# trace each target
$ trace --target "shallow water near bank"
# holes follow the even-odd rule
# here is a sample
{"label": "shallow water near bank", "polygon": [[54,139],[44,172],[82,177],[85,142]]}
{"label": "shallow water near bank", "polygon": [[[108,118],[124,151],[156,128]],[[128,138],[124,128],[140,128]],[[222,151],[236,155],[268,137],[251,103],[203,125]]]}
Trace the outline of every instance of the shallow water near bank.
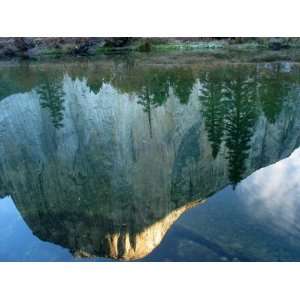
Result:
{"label": "shallow water near bank", "polygon": [[3,63],[0,67],[0,261],[278,261],[300,261],[300,231],[298,222],[300,211],[300,111],[299,82],[300,68],[297,63],[284,61],[241,63],[212,59],[199,59],[198,55],[105,56],[100,59],[25,63]]}

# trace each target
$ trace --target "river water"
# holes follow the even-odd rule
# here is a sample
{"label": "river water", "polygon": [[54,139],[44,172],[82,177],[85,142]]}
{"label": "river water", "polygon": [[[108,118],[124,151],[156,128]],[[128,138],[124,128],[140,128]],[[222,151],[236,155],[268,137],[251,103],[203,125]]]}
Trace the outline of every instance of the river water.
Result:
{"label": "river water", "polygon": [[70,61],[0,63],[0,261],[268,261],[300,261],[300,90],[300,65],[292,62],[280,62],[240,63],[214,59],[203,61],[192,55],[111,56],[94,59],[75,59]]}

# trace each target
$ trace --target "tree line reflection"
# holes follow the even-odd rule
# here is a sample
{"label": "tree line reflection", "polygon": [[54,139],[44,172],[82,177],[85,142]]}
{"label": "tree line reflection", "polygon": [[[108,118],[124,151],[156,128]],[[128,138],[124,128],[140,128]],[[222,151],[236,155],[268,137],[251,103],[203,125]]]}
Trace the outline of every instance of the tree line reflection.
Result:
{"label": "tree line reflection", "polygon": [[162,105],[167,101],[171,90],[183,105],[188,103],[197,79],[200,81],[199,96],[201,111],[203,115],[208,139],[211,145],[212,157],[216,158],[223,142],[226,149],[226,157],[228,161],[228,175],[233,187],[241,180],[246,169],[246,160],[249,156],[250,144],[254,127],[259,115],[263,114],[269,123],[275,123],[282,109],[285,102],[290,100],[289,93],[295,84],[299,84],[299,76],[295,76],[295,72],[286,72],[283,64],[272,64],[270,68],[259,68],[255,65],[243,66],[227,66],[206,71],[195,74],[192,69],[182,68],[161,71],[143,73],[139,81],[133,81],[134,77],[130,77],[132,86],[126,80],[126,86],[117,77],[112,82],[121,92],[134,93],[138,95],[139,99],[138,103],[144,107],[144,112],[148,114],[150,136],[152,136],[152,118],[151,113],[153,109]]}
{"label": "tree line reflection", "polygon": [[200,98],[208,139],[211,142],[212,154],[215,159],[223,142],[226,147],[226,157],[228,161],[228,175],[234,189],[239,181],[240,182],[246,169],[246,160],[249,156],[250,144],[254,127],[259,115],[264,114],[268,122],[273,123],[276,121],[283,107],[285,101],[292,100],[287,96],[295,83],[294,78],[289,74],[282,72],[279,64],[270,72],[259,72],[255,69],[249,69],[246,73],[244,69],[234,68],[221,72],[216,72],[206,73],[201,80],[201,94]]}
{"label": "tree line reflection", "polygon": [[[148,118],[150,138],[152,134],[152,115],[154,109],[165,104],[172,93],[178,98],[181,104],[185,105],[189,103],[190,96],[194,88],[198,96],[207,134],[211,147],[212,158],[216,158],[223,144],[224,145],[228,166],[228,175],[233,187],[241,180],[246,169],[246,161],[249,155],[250,144],[254,127],[259,115],[264,114],[268,122],[272,123],[276,122],[285,102],[290,100],[289,93],[294,86],[299,83],[299,77],[292,72],[286,72],[281,64],[273,64],[271,69],[265,68],[259,69],[257,65],[253,65],[240,67],[236,66],[225,66],[204,71],[196,72],[189,68],[159,68],[153,69],[149,68],[136,72],[134,67],[127,68],[125,74],[122,68],[114,72],[106,73],[101,76],[95,72],[86,79],[92,93],[98,94],[104,83],[109,83],[122,93],[133,94],[137,96],[137,103],[141,105]],[[63,128],[64,104],[64,93],[62,84],[63,80],[57,74],[44,76],[36,89],[40,99],[41,107],[49,111],[53,125],[57,129]],[[199,85],[195,84],[199,79]]]}

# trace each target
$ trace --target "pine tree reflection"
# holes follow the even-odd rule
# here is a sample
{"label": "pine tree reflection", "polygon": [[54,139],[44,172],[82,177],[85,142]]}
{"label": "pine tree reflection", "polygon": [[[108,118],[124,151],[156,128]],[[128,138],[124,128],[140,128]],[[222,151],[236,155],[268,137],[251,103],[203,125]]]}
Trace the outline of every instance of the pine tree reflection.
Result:
{"label": "pine tree reflection", "polygon": [[256,118],[256,85],[253,76],[237,69],[232,72],[225,80],[225,98],[226,110],[224,118],[225,118],[225,144],[227,149],[228,169],[228,173],[229,179],[234,189],[238,183],[241,180],[246,169],[245,162],[249,154],[250,144],[249,145],[253,132],[253,128]]}
{"label": "pine tree reflection", "polygon": [[290,83],[291,83],[281,71],[281,64],[276,64],[271,72],[266,72],[262,73],[259,79],[259,86],[258,90],[259,92],[259,96],[261,103],[263,111],[267,119],[271,123],[275,123],[276,120],[281,111],[286,97],[291,87]]}
{"label": "pine tree reflection", "polygon": [[155,73],[150,73],[145,77],[144,86],[137,93],[139,97],[138,104],[141,104],[144,108],[144,112],[147,113],[148,117],[150,136],[152,137],[153,133],[152,132],[152,109],[159,106],[163,105],[166,101],[168,97],[169,93],[169,86],[168,77],[165,72],[159,73],[153,72]]}
{"label": "pine tree reflection", "polygon": [[202,112],[204,116],[206,131],[207,129],[208,139],[211,144],[213,157],[216,158],[217,154],[218,154],[223,137],[224,131],[224,114],[225,110],[224,99],[224,84],[221,76],[215,73],[207,72],[201,82],[201,87],[200,89],[201,93],[200,98],[202,105]]}
{"label": "pine tree reflection", "polygon": [[42,108],[48,110],[50,114],[52,122],[55,128],[59,129],[59,128],[63,127],[64,109],[64,95],[62,79],[56,77],[48,76],[44,76],[42,82],[36,89],[37,92],[40,98],[40,103]]}
{"label": "pine tree reflection", "polygon": [[188,103],[189,99],[195,80],[191,69],[187,69],[181,68],[180,69],[176,69],[171,71],[170,74],[170,84],[174,90],[175,95],[178,97],[181,103],[186,104]]}

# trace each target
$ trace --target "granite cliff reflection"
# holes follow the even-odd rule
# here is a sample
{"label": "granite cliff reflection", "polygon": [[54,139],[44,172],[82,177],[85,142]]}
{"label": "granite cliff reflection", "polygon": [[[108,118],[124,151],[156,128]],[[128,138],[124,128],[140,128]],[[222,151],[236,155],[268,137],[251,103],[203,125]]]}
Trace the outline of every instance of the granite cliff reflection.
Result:
{"label": "granite cliff reflection", "polygon": [[[230,184],[235,187],[239,181],[258,169],[288,156],[300,143],[300,107],[297,84],[288,77],[288,73],[271,70],[255,66],[225,67],[210,70],[179,68],[162,70],[140,69],[136,72],[130,68],[125,72],[123,68],[100,72],[83,71],[83,77],[77,71],[65,69],[51,76],[43,70],[31,71],[32,85],[6,96],[0,103],[0,196],[11,195],[22,216],[35,235],[43,240],[53,242],[69,249],[74,255],[83,257],[102,256],[127,260],[143,258],[158,246],[167,231],[183,212],[206,199],[210,195]],[[273,77],[276,73],[284,84],[284,88],[270,92],[264,80],[266,76]],[[276,101],[276,110],[268,115],[270,105],[263,104]]]}

